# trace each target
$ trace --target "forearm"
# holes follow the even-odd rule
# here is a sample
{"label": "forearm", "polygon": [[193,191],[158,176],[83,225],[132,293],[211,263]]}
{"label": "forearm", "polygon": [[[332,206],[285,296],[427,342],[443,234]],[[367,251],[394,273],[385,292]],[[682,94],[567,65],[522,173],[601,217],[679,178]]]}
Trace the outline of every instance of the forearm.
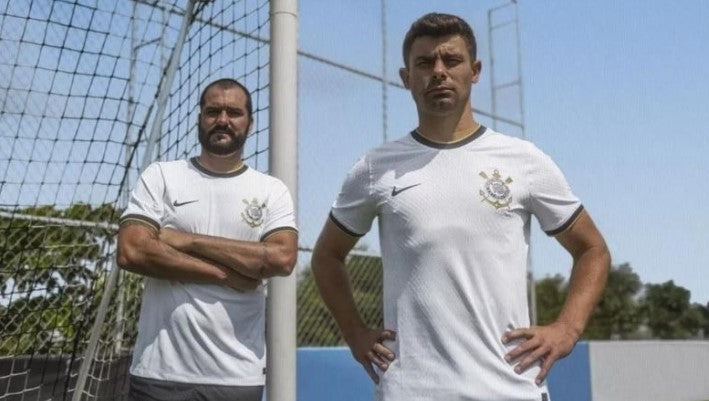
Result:
{"label": "forearm", "polygon": [[[285,276],[291,273],[295,263],[295,256],[296,250],[286,245],[279,243],[244,241],[212,236],[171,231],[168,243],[183,252],[213,261],[219,264],[232,269],[246,276],[259,279],[274,276]],[[175,239],[178,236],[182,238]]]}
{"label": "forearm", "polygon": [[337,258],[313,255],[312,270],[316,284],[323,300],[340,329],[345,340],[349,343],[354,334],[359,330],[366,329],[366,325],[356,307],[352,293],[350,282],[345,263]]}
{"label": "forearm", "polygon": [[224,282],[226,275],[223,268],[178,251],[158,240],[150,244],[146,244],[145,248],[140,254],[129,257],[119,258],[118,262],[120,266],[129,271],[149,277],[191,282],[219,284]]}
{"label": "forearm", "polygon": [[579,338],[582,334],[594,309],[598,303],[605,287],[610,264],[610,255],[604,244],[587,250],[575,260],[569,283],[568,295],[557,320],[568,325]]}
{"label": "forearm", "polygon": [[119,232],[117,262],[119,266],[129,271],[142,275],[155,278],[195,283],[224,285],[241,290],[250,290],[256,288],[258,282],[243,276],[225,267],[211,261],[203,260],[180,251],[159,240],[157,232],[138,227],[126,227],[122,226]]}

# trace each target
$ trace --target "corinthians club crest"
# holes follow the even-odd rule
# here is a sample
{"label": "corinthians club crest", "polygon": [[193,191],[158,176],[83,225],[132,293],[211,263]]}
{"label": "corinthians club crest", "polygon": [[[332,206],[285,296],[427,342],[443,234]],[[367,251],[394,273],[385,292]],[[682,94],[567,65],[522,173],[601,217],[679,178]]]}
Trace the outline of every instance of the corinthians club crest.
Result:
{"label": "corinthians club crest", "polygon": [[254,228],[259,226],[263,223],[264,211],[266,207],[266,202],[259,203],[257,199],[253,198],[251,202],[250,202],[245,199],[243,201],[246,205],[245,209],[241,214],[242,219],[251,227]]}
{"label": "corinthians club crest", "polygon": [[511,192],[508,185],[514,181],[509,177],[503,180],[498,170],[494,169],[491,178],[484,172],[482,171],[478,174],[483,178],[487,180],[482,188],[479,192],[481,196],[481,201],[487,202],[498,210],[505,207],[509,208],[512,198]]}

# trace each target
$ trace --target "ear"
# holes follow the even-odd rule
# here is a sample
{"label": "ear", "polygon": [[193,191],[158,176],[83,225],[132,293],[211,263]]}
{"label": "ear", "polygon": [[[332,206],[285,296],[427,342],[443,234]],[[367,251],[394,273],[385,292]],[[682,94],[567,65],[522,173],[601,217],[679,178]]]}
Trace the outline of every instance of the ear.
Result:
{"label": "ear", "polygon": [[403,67],[399,69],[399,74],[403,84],[406,89],[410,89],[409,82],[409,73],[407,67]]}
{"label": "ear", "polygon": [[471,66],[473,73],[472,82],[474,83],[478,83],[481,73],[482,68],[482,64],[480,60],[476,60],[472,62],[471,61]]}

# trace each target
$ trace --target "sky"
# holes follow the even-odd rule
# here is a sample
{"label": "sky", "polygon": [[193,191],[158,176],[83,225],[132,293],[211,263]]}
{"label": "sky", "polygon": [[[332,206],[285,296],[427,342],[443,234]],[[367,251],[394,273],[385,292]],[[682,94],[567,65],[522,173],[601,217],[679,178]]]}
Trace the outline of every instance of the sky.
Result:
{"label": "sky", "polygon": [[[492,56],[498,85],[521,77],[520,84],[498,93],[497,115],[524,123],[524,130],[501,123],[497,130],[530,140],[554,159],[606,238],[615,264],[629,263],[644,283],[673,282],[691,291],[693,302],[709,303],[709,247],[707,243],[709,209],[702,204],[709,195],[709,133],[705,122],[709,120],[709,0],[688,0],[672,3],[656,1],[518,1],[520,71],[518,75],[516,36],[508,23],[489,42],[487,10],[507,3],[503,0],[385,0],[383,37],[381,0],[299,0],[298,138],[298,212],[302,247],[312,248],[349,167],[369,149],[406,134],[416,126],[416,112],[409,93],[395,84],[386,85],[385,102],[382,83],[370,76],[385,76],[385,81],[399,82],[398,70],[402,65],[400,44],[411,22],[426,12],[437,11],[460,15],[471,23],[478,39],[478,56],[483,65],[481,81],[473,87],[472,101],[478,121],[490,127]],[[69,2],[34,2],[31,14],[26,3],[0,1],[0,10],[16,17],[3,18],[0,54],[16,57],[0,62],[0,88],[36,89],[24,98],[13,89],[0,93],[5,113],[0,120],[0,172],[4,172],[0,205],[31,197],[39,202],[64,203],[88,198],[116,199],[116,160],[124,160],[125,102],[130,50],[128,4],[99,1],[98,11]],[[170,158],[196,147],[194,131],[198,88],[207,74],[245,76],[248,87],[257,87],[257,134],[249,142],[253,168],[266,170],[267,142],[260,133],[267,132],[267,49],[244,40],[235,41],[206,29],[194,33],[196,42],[214,39],[224,54],[216,58],[212,46],[193,46],[185,54],[194,73],[179,76],[171,106],[179,109],[164,138],[174,149],[167,152]],[[157,51],[156,30],[144,29],[138,54],[139,104],[134,124],[140,125],[152,102],[158,62],[167,55]],[[532,265],[537,278],[570,272],[571,259],[557,242],[532,225]],[[67,113],[94,113],[83,120],[69,119],[61,124],[82,124],[86,127],[70,130],[57,122],[64,112],[46,100],[49,82],[54,97],[77,96],[87,107],[67,107]],[[245,0],[243,8],[259,6],[259,11],[228,25],[266,37],[267,1]],[[68,181],[85,176],[94,176],[61,200],[62,188],[35,183]],[[143,25],[163,20],[161,15],[145,5],[138,10]],[[375,227],[360,243],[376,254],[379,246]],[[181,19],[173,16],[163,42],[173,42]],[[56,71],[75,66],[90,71],[70,78]],[[510,20],[512,7],[494,13],[495,25]],[[40,19],[51,11],[57,19],[46,34]],[[231,21],[241,2],[215,18]],[[55,46],[14,46],[20,38]],[[313,59],[309,54],[346,66],[348,70]],[[309,264],[309,254],[304,251],[299,262],[303,269]],[[108,84],[102,73],[112,70],[114,76]],[[108,54],[97,59],[92,53],[100,48]],[[57,79],[34,79],[34,74],[46,74]],[[95,115],[113,114],[96,124]],[[81,29],[64,29],[70,20]],[[122,4],[118,12],[105,13],[117,4]],[[189,138],[174,144],[176,134]],[[84,37],[87,26],[92,26],[92,35]],[[23,15],[41,15],[29,22]],[[43,114],[41,126],[33,114]],[[243,55],[246,62],[233,67]]]}
{"label": "sky", "polygon": [[[691,291],[692,302],[709,303],[709,209],[702,204],[709,195],[709,130],[705,122],[709,120],[709,23],[709,1],[691,0],[674,3],[655,1],[518,1],[523,114],[516,103],[517,91],[498,104],[498,113],[516,120],[524,116],[524,135],[555,160],[603,234],[616,264],[629,263],[644,283],[662,283],[670,280]],[[299,199],[301,243],[312,246],[348,169],[363,152],[382,143],[382,83],[301,58],[299,76]],[[299,1],[300,49],[375,75],[382,75],[381,2]],[[473,88],[473,107],[490,112],[490,76],[487,10],[504,2],[480,1],[388,1],[386,7],[386,73],[389,80],[398,81],[398,69],[401,65],[400,44],[412,20],[429,11],[451,12],[465,17],[476,31],[483,68],[482,82]],[[532,263],[537,278],[559,274],[568,277],[572,260],[553,238],[548,238],[535,223],[532,235]],[[387,138],[400,138],[416,126],[416,114],[409,93],[392,85],[387,88]],[[492,47],[502,70],[514,70],[515,42],[503,33]],[[375,230],[362,240],[374,254],[379,249]],[[492,122],[483,116],[475,115],[484,125]]]}

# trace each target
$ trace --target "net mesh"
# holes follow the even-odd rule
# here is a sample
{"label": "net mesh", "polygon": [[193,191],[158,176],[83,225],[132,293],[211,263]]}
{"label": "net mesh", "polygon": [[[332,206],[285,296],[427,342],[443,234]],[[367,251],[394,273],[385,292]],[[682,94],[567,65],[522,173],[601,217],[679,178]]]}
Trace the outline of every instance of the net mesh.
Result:
{"label": "net mesh", "polygon": [[[189,5],[187,0],[144,0],[122,1],[88,0],[0,0],[0,400],[72,399],[82,363],[90,362],[87,381],[78,392],[84,400],[125,398],[126,372],[136,335],[142,280],[138,276],[121,273],[100,328],[99,345],[89,361],[82,360],[113,265],[116,223],[145,161],[182,159],[198,152],[196,125],[200,90],[209,82],[222,77],[236,78],[252,91],[254,127],[243,154],[251,167],[268,171],[269,0],[216,0],[195,2],[183,47],[176,43]],[[399,44],[409,23],[430,9],[430,4],[396,0],[366,2],[299,0],[299,148],[299,225],[301,246],[298,295],[298,345],[323,346],[343,344],[339,332],[318,295],[309,271],[310,251],[344,176],[359,155],[386,139],[396,139],[413,128],[415,113],[409,92],[398,83],[397,70],[401,65]],[[373,250],[348,259],[357,305],[368,325],[381,326],[381,264],[377,256],[376,226],[357,246]],[[483,9],[498,3],[452,0],[440,3],[442,10],[466,17],[476,29],[484,72],[490,70]],[[158,93],[164,82],[169,91],[157,138],[150,137],[156,117]],[[483,81],[476,88],[475,105],[489,112],[491,85]],[[495,100],[497,110],[516,110],[503,92]],[[166,82],[167,65],[180,48],[175,75]],[[478,113],[475,118],[490,127],[495,121],[486,113]],[[498,85],[517,78],[497,71]],[[502,115],[508,120],[520,120],[521,112]],[[387,38],[377,35],[387,19]],[[512,61],[500,61],[497,66],[511,65]],[[342,38],[359,38],[344,44]]]}
{"label": "net mesh", "polygon": [[[96,313],[114,261],[116,221],[125,205],[129,191],[146,161],[179,159],[194,155],[198,146],[196,128],[200,92],[208,82],[225,77],[237,79],[253,92],[254,129],[243,153],[250,166],[263,171],[267,170],[268,144],[268,57],[269,5],[267,0],[197,1],[191,9],[186,0],[113,2],[96,0],[4,1],[0,2],[0,203],[0,400],[71,399]],[[141,288],[140,277],[121,273],[114,291],[82,392],[81,399],[122,399],[125,394],[125,376],[135,338]],[[153,147],[146,146],[156,117],[158,92],[163,85],[169,92]],[[185,17],[190,23],[183,46],[177,41]],[[167,65],[178,55],[174,78],[168,82]]]}

